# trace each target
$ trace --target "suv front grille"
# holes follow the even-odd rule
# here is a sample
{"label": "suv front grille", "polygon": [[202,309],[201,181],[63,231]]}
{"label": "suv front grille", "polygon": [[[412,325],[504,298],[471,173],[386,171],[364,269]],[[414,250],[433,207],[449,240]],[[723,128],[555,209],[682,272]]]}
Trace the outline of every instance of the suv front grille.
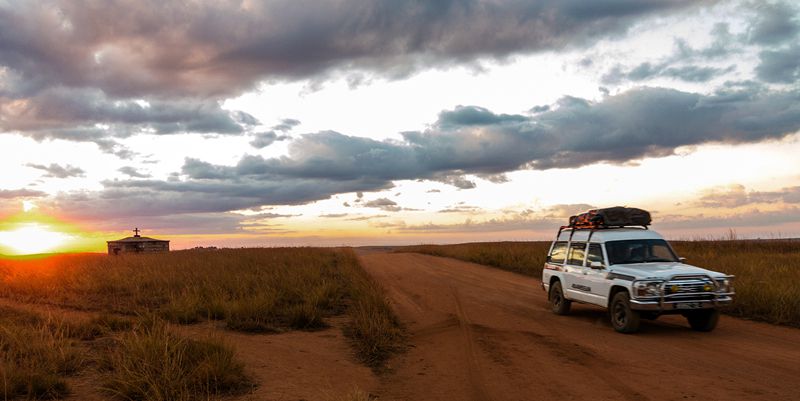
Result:
{"label": "suv front grille", "polygon": [[664,294],[665,298],[671,301],[678,301],[705,300],[713,298],[713,294],[716,288],[715,283],[705,276],[678,276],[664,283]]}

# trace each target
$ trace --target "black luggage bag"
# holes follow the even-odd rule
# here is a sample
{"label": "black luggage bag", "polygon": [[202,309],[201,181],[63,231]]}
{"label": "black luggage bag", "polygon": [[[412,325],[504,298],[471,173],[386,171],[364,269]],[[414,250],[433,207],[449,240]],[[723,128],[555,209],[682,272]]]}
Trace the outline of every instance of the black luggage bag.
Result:
{"label": "black luggage bag", "polygon": [[612,227],[635,226],[647,226],[651,224],[651,217],[649,212],[642,209],[616,206],[616,207],[590,210],[586,212],[570,217],[569,226],[577,228],[586,227]]}

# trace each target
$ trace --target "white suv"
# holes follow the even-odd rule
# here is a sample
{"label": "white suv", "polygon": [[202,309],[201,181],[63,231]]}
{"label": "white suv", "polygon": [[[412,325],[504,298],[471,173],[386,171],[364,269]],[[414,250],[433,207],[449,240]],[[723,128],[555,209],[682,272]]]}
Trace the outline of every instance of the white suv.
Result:
{"label": "white suv", "polygon": [[550,304],[554,313],[561,315],[568,314],[572,302],[594,304],[608,309],[612,326],[617,332],[630,333],[638,330],[641,318],[654,319],[663,314],[681,314],[686,317],[693,330],[710,331],[716,327],[719,316],[719,307],[733,303],[732,276],[685,264],[683,258],[679,258],[668,243],[657,232],[644,228],[619,227],[615,228],[576,228],[562,227],[556,239],[551,246],[542,274],[542,287],[548,292]]}

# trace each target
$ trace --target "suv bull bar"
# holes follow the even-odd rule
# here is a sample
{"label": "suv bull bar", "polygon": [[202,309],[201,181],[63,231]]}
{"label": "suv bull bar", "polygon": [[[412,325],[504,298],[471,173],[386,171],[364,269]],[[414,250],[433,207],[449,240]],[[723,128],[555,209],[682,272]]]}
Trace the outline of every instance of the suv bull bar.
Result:
{"label": "suv bull bar", "polygon": [[[661,312],[678,311],[702,309],[710,309],[729,305],[733,303],[733,299],[734,291],[724,293],[720,293],[716,291],[719,287],[716,279],[706,274],[678,274],[669,277],[660,284],[660,296],[654,297],[632,297],[629,301],[631,309],[641,311],[654,311]],[[707,291],[693,292],[689,294],[693,298],[686,298],[687,294],[683,293],[666,294],[666,288],[668,284],[675,284],[674,280],[681,277],[688,279],[707,279],[714,287],[714,291]],[[734,276],[726,276],[725,279],[732,279]]]}

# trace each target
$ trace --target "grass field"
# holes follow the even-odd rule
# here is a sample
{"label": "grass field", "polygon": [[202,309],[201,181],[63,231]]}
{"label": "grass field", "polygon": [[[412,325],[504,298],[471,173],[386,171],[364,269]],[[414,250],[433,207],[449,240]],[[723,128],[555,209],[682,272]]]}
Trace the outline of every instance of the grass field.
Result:
{"label": "grass field", "polygon": [[403,342],[399,324],[379,288],[360,266],[353,252],[348,249],[276,248],[203,251],[182,251],[158,254],[111,257],[95,254],[59,255],[42,258],[0,260],[0,297],[27,304],[47,304],[101,314],[101,320],[76,322],[67,317],[47,318],[12,308],[0,309],[0,381],[6,398],[61,398],[70,391],[64,378],[89,368],[101,377],[106,391],[123,399],[176,400],[202,399],[238,391],[251,385],[242,365],[235,359],[231,346],[216,338],[198,339],[181,337],[168,329],[168,324],[189,324],[201,321],[215,321],[230,330],[258,333],[275,333],[293,330],[315,330],[326,327],[326,318],[338,315],[348,316],[344,331],[351,340],[355,354],[366,364],[377,368]]}
{"label": "grass field", "polygon": [[[800,242],[783,240],[761,241],[733,240],[712,241],[677,241],[671,243],[678,254],[688,259],[687,263],[735,275],[736,303],[731,307],[726,309],[726,313],[750,319],[791,326],[800,327],[800,250]],[[400,248],[399,252],[415,252],[458,259],[491,266],[539,278],[550,243],[546,242],[500,242],[496,243],[473,243],[450,245],[423,245]]]}

